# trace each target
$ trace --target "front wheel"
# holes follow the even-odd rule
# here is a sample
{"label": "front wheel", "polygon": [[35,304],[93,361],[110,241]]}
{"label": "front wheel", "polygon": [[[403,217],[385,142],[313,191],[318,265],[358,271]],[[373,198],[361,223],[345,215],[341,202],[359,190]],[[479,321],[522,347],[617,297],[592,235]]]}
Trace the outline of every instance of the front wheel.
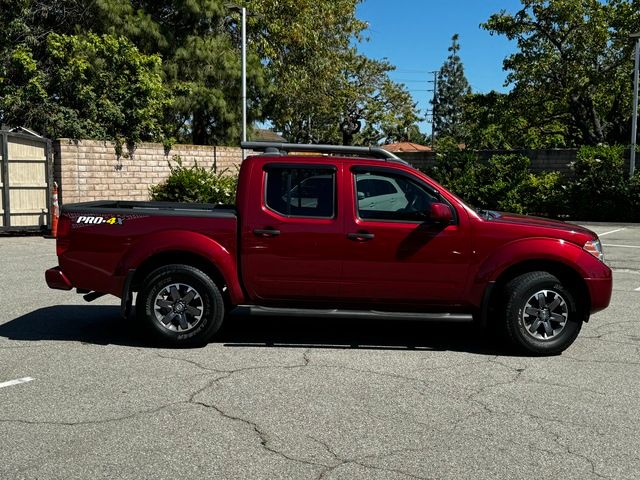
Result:
{"label": "front wheel", "polygon": [[538,271],[526,273],[513,279],[505,286],[504,294],[505,307],[503,321],[504,334],[516,348],[527,353],[546,355],[558,354],[570,346],[578,336],[585,316],[584,309],[577,305],[573,293],[554,276],[547,272]]}
{"label": "front wheel", "polygon": [[168,265],[151,272],[145,279],[136,303],[137,315],[145,324],[153,336],[162,343],[173,346],[189,346],[202,345],[209,341],[220,327],[224,317],[224,303],[219,289],[209,276],[197,268],[185,265]]}

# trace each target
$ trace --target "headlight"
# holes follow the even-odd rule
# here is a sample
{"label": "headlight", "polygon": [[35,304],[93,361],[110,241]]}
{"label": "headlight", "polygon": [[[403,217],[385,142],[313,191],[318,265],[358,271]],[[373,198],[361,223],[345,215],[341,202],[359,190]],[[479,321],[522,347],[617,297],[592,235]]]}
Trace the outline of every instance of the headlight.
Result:
{"label": "headlight", "polygon": [[600,240],[597,237],[595,240],[587,241],[584,246],[584,250],[591,254],[595,257],[599,259],[600,261],[604,262],[604,255],[602,247]]}

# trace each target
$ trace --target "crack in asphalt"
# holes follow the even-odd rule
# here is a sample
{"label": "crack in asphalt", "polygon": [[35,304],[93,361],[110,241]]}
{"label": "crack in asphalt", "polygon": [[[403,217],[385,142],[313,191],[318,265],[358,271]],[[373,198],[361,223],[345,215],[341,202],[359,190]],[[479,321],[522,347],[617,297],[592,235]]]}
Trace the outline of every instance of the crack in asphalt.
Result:
{"label": "crack in asphalt", "polygon": [[289,461],[316,467],[320,466],[325,467],[323,464],[293,457],[284,453],[269,445],[270,439],[268,434],[255,422],[249,419],[227,413],[222,408],[215,404],[195,400],[191,400],[189,403],[207,408],[212,409],[225,418],[234,421],[240,422],[250,427],[257,436],[260,444],[263,449],[269,452],[277,455]]}
{"label": "crack in asphalt", "polygon": [[196,362],[182,358],[165,356],[156,354],[162,358],[166,358],[181,361],[185,361],[202,369],[225,374],[210,381],[204,386],[192,393],[187,403],[203,407],[208,409],[212,409],[225,418],[232,421],[240,422],[249,427],[257,435],[261,447],[266,451],[290,461],[315,467],[325,467],[325,465],[291,456],[269,445],[270,439],[268,433],[254,421],[237,415],[233,415],[227,412],[217,404],[196,400],[196,397],[213,386],[239,372],[254,370],[261,370],[269,368],[279,368],[304,367],[309,364],[308,351],[303,353],[303,363],[295,365],[252,367],[247,367],[230,370],[219,370],[204,366]]}
{"label": "crack in asphalt", "polygon": [[[334,470],[350,464],[369,469],[392,473],[423,480],[428,478],[397,469],[370,464],[368,461],[382,460],[397,454],[425,451],[423,449],[403,448],[378,454],[343,458],[329,444],[311,436],[306,436],[324,448],[331,456],[334,462],[319,462],[293,456],[278,449],[273,444],[273,437],[254,420],[229,412],[218,404],[197,399],[198,395],[239,373],[249,371],[275,369],[317,368],[340,369],[392,379],[410,384],[419,393],[424,394],[423,389],[432,387],[427,380],[399,374],[346,366],[347,365],[312,364],[310,356],[311,351],[308,347],[302,354],[302,362],[290,365],[268,365],[244,367],[233,369],[218,369],[190,359],[154,353],[157,357],[169,360],[183,362],[208,374],[217,375],[191,393],[188,399],[172,402],[154,408],[134,412],[120,417],[72,422],[42,421],[33,421],[18,419],[0,419],[0,423],[18,423],[32,425],[40,425],[81,426],[95,424],[103,424],[131,419],[141,415],[153,414],[176,405],[189,404],[212,410],[227,420],[241,423],[249,428],[257,438],[262,449],[287,461],[305,465],[319,471],[316,480],[323,480]],[[581,459],[587,463],[593,475],[599,478],[609,478],[597,471],[595,460],[584,454],[574,450],[562,441],[560,435],[548,430],[547,423],[555,423],[583,428],[591,426],[582,424],[543,417],[527,412],[508,412],[497,410],[478,397],[491,389],[520,382],[529,367],[514,366],[501,361],[498,355],[481,361],[468,362],[453,366],[460,366],[484,363],[492,363],[510,371],[511,378],[487,384],[462,398],[466,403],[478,405],[482,409],[460,418],[450,427],[444,430],[415,420],[428,429],[450,434],[472,418],[486,414],[494,415],[525,416],[532,419],[538,426],[540,431],[546,435],[567,454]],[[549,382],[529,380],[529,383],[583,390],[579,387]],[[572,357],[562,356],[571,361],[584,361]],[[531,450],[531,443],[521,445]],[[588,391],[600,395],[605,393],[592,390]],[[433,370],[452,367],[448,366],[424,370]],[[483,437],[476,434],[470,434],[474,437]],[[542,451],[538,444],[535,449]]]}
{"label": "crack in asphalt", "polygon": [[554,443],[563,449],[564,449],[565,453],[586,461],[590,469],[592,474],[599,478],[607,479],[611,479],[613,477],[606,476],[596,471],[596,462],[591,458],[587,455],[577,452],[571,449],[571,447],[561,441],[561,435],[557,433],[548,431],[542,423],[537,422],[540,430],[546,434],[551,436]]}
{"label": "crack in asphalt", "polygon": [[[484,408],[486,412],[493,414],[498,413],[505,415],[525,416],[533,420],[544,434],[551,436],[554,443],[564,449],[566,453],[582,459],[588,463],[592,473],[599,478],[609,479],[610,477],[603,475],[596,471],[596,464],[594,460],[587,455],[574,451],[566,444],[561,442],[561,435],[554,432],[550,432],[545,426],[543,422],[556,423],[564,425],[585,428],[583,427],[592,428],[592,426],[578,423],[543,417],[532,413],[523,411],[519,412],[499,412],[493,409],[489,405],[475,397],[492,388],[515,383],[522,377],[528,367],[522,368],[517,368],[498,361],[496,356],[491,362],[513,370],[515,374],[513,378],[507,381],[496,382],[484,386],[480,389],[466,397],[469,401],[477,403]],[[577,388],[572,386],[543,382],[533,382],[538,384],[547,385],[560,386],[568,388]],[[604,395],[600,392],[589,390],[596,394]],[[462,420],[463,422],[476,415],[473,415]],[[596,431],[600,436],[602,434]]]}
{"label": "crack in asphalt", "polygon": [[[481,395],[487,390],[505,385],[516,383],[528,367],[520,368],[514,367],[499,361],[497,355],[487,360],[490,363],[498,365],[511,371],[515,374],[511,379],[503,381],[495,382],[485,385],[465,397],[465,401],[474,403],[480,406],[486,412],[491,414],[496,413],[496,410],[492,409],[488,404],[476,398]],[[478,414],[472,414],[467,418],[472,418]]]}
{"label": "crack in asphalt", "polygon": [[[388,452],[377,455],[373,455],[357,456],[353,458],[344,458],[340,456],[332,449],[328,443],[309,435],[307,437],[322,446],[338,463],[328,466],[319,473],[315,480],[323,480],[330,473],[346,465],[357,465],[367,469],[399,474],[409,478],[413,478],[423,480],[432,480],[432,478],[420,476],[402,470],[386,467],[382,467],[365,463],[365,459],[381,459],[388,456]],[[393,454],[416,451],[416,449],[397,449]],[[420,449],[422,452],[424,449]]]}
{"label": "crack in asphalt", "polygon": [[[497,356],[489,361],[514,371],[514,377],[506,381],[494,382],[483,386],[474,392],[468,395],[465,399],[478,405],[483,408],[486,413],[493,414],[499,413],[505,415],[525,416],[538,422],[538,420],[570,426],[591,428],[591,425],[587,424],[566,421],[555,418],[543,417],[534,413],[525,411],[511,412],[500,411],[493,409],[486,403],[476,397],[489,390],[498,387],[518,383],[521,378],[529,367],[514,367],[497,360]],[[547,381],[531,380],[527,380],[522,383],[557,387],[576,390],[580,392],[587,392],[606,397],[606,393],[591,389],[570,385]],[[479,413],[475,413],[461,419],[456,424],[461,424],[470,418],[476,417]]]}
{"label": "crack in asphalt", "polygon": [[[192,394],[189,403],[212,409],[225,418],[243,423],[251,428],[258,437],[262,448],[289,461],[322,468],[318,475],[317,480],[325,478],[328,473],[347,464],[355,464],[364,468],[400,474],[409,478],[414,478],[422,480],[429,480],[429,477],[423,477],[405,471],[365,463],[365,459],[385,458],[389,453],[352,458],[342,458],[325,443],[312,437],[310,438],[321,445],[338,463],[328,465],[291,456],[273,447],[269,443],[270,439],[267,432],[254,421],[249,419],[228,413],[217,404],[195,400],[198,395],[218,383],[231,377],[236,373],[255,370],[276,369],[290,369],[310,367],[333,369],[342,369],[362,373],[371,374],[420,385],[424,387],[430,387],[426,380],[402,375],[357,368],[340,365],[311,365],[309,356],[311,349],[306,349],[302,354],[303,363],[291,365],[272,365],[252,367],[246,367],[228,370],[211,368],[194,361],[182,358],[163,355],[156,353],[158,357],[180,361],[184,361],[201,369],[226,374],[213,380]],[[402,449],[392,453],[408,452],[412,449]],[[491,359],[479,362],[468,362],[468,364],[485,363]],[[437,367],[429,370],[439,369],[447,367]]]}
{"label": "crack in asphalt", "polygon": [[160,406],[152,408],[133,412],[127,415],[102,419],[88,420],[72,421],[68,422],[62,421],[32,420],[0,418],[0,423],[16,423],[30,425],[44,425],[67,426],[79,426],[104,424],[131,419],[141,415],[152,414],[156,413],[173,406],[185,403],[185,401],[177,401],[164,404]]}
{"label": "crack in asphalt", "polygon": [[[306,348],[302,355],[303,362],[298,364],[286,365],[263,365],[259,366],[243,367],[235,369],[218,369],[206,366],[200,363],[180,357],[176,357],[165,355],[155,352],[155,355],[161,358],[185,362],[195,366],[205,371],[209,371],[217,373],[226,373],[231,374],[223,378],[228,378],[234,374],[247,371],[278,369],[296,369],[308,367],[322,369],[335,369],[344,370],[371,375],[375,375],[420,385],[429,390],[433,389],[433,385],[428,380],[399,374],[346,366],[347,365],[323,364],[310,364],[309,356],[312,349]],[[489,358],[485,360],[460,363],[452,366],[458,367],[481,364],[491,361]],[[453,367],[450,365],[422,369],[425,371],[432,371],[444,369]],[[421,390],[414,387],[415,391],[422,395],[425,393]]]}
{"label": "crack in asphalt", "polygon": [[291,365],[274,365],[247,367],[232,369],[216,369],[190,359],[165,355],[154,351],[155,356],[165,359],[187,363],[210,374],[219,374],[191,393],[188,399],[172,402],[150,409],[133,412],[127,415],[112,418],[69,422],[53,421],[34,421],[19,419],[0,419],[0,423],[16,423],[34,425],[79,426],[95,424],[103,424],[127,420],[141,415],[152,414],[177,405],[191,404],[214,410],[223,417],[229,420],[243,423],[251,429],[258,438],[260,446],[266,451],[285,459],[285,460],[321,469],[318,478],[323,478],[332,470],[346,464],[357,464],[364,468],[372,469],[400,474],[409,478],[426,479],[405,471],[372,465],[365,463],[366,458],[373,459],[377,456],[366,456],[361,458],[347,459],[342,459],[327,445],[315,439],[317,443],[321,444],[339,463],[329,465],[321,463],[294,457],[273,447],[269,434],[256,421],[229,413],[218,404],[197,400],[198,395],[238,373],[256,370],[305,368],[310,366],[318,368],[339,369],[343,368],[361,373],[373,374],[413,383],[427,384],[426,382],[417,378],[337,365],[311,365],[310,348],[303,352],[302,363]]}

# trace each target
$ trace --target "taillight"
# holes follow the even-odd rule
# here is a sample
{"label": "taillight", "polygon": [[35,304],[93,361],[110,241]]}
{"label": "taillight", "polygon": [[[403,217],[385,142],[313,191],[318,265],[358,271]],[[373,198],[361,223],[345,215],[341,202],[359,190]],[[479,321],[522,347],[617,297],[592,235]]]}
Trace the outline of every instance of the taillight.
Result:
{"label": "taillight", "polygon": [[57,231],[56,252],[57,256],[60,256],[66,251],[70,244],[70,239],[71,221],[69,217],[64,215],[59,218],[58,228]]}
{"label": "taillight", "polygon": [[597,237],[595,240],[591,240],[586,242],[583,249],[604,263],[604,255],[602,247],[600,240]]}

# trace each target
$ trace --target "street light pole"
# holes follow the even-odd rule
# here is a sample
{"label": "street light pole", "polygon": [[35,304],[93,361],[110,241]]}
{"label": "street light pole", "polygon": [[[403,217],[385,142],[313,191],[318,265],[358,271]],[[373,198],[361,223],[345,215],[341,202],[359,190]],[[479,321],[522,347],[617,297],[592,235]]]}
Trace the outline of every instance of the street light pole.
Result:
{"label": "street light pole", "polygon": [[635,53],[634,80],[634,98],[633,102],[632,125],[630,160],[630,177],[634,176],[635,168],[637,137],[638,109],[638,91],[640,60],[640,32],[630,35],[630,38],[636,39]]}
{"label": "street light pole", "polygon": [[[241,7],[242,15],[242,112],[243,122],[242,141],[247,142],[247,85],[246,70],[247,66],[246,55],[246,7]],[[243,160],[244,158],[244,151],[243,153]]]}
{"label": "street light pole", "polygon": [[[241,36],[242,50],[241,54],[242,58],[242,71],[241,75],[242,79],[242,97],[241,101],[242,105],[242,141],[247,142],[247,59],[247,50],[246,27],[247,10],[245,6],[240,6],[234,3],[225,3],[224,6],[232,10],[239,11],[241,14]],[[245,152],[242,148],[242,159],[244,160],[245,156]]]}

